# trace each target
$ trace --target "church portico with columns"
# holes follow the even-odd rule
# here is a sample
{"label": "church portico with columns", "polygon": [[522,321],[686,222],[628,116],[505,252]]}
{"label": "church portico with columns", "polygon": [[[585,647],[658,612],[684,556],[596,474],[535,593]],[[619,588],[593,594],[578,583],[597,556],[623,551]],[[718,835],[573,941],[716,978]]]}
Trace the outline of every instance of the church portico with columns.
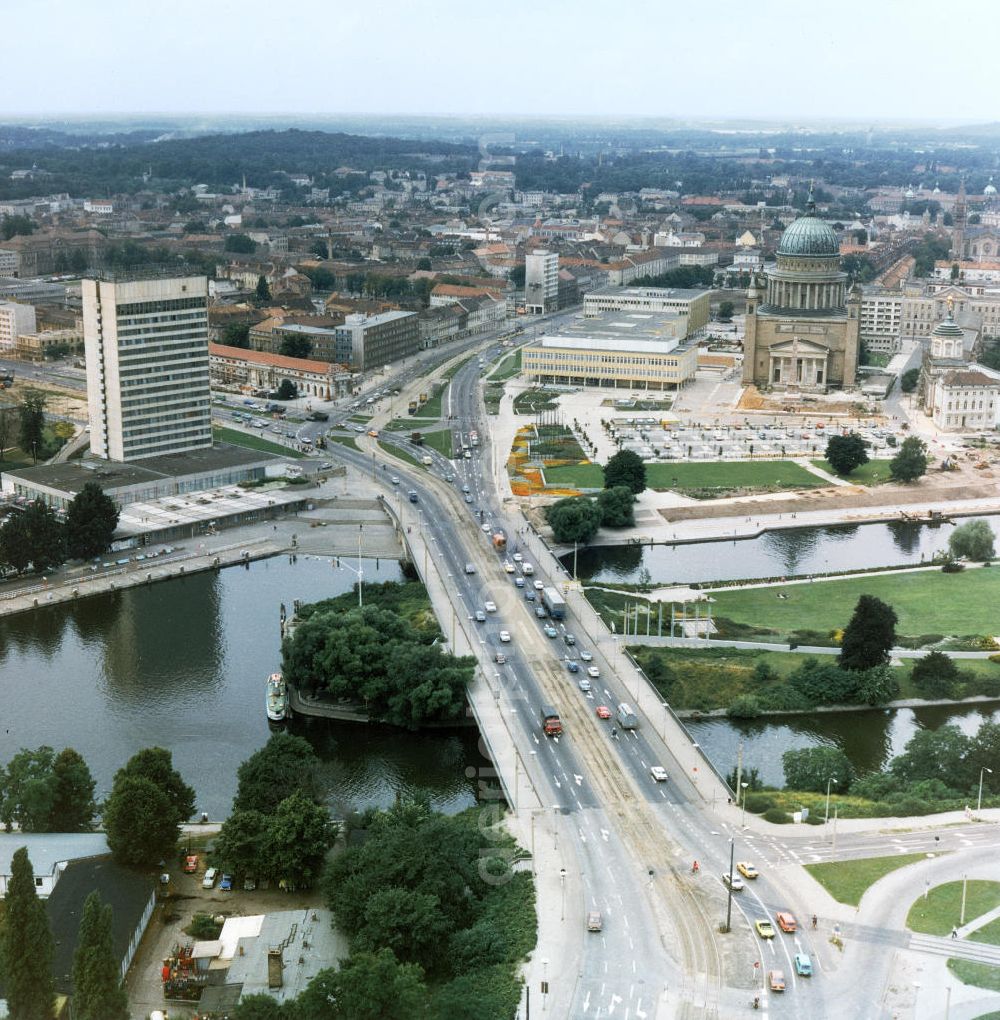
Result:
{"label": "church portico with columns", "polygon": [[773,388],[797,388],[804,391],[825,392],[829,375],[828,366],[830,352],[828,348],[794,336],[791,340],[776,344],[769,348],[769,381]]}

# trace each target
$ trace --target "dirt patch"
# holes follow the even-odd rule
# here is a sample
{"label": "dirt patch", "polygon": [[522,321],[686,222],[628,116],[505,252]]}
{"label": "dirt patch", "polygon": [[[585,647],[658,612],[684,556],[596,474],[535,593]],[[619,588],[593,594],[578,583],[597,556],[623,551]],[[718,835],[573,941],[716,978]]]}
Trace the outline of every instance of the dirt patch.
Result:
{"label": "dirt patch", "polygon": [[752,384],[746,387],[737,406],[737,410],[760,412],[777,416],[793,416],[820,419],[835,417],[862,417],[867,420],[882,422],[886,420],[875,408],[857,401],[830,401],[817,398],[815,401],[795,400],[792,396],[785,394],[763,394]]}
{"label": "dirt patch", "polygon": [[46,397],[46,412],[78,419],[87,419],[88,410],[86,397],[78,392],[41,381],[33,381],[27,382],[15,379],[15,383],[5,394],[15,402],[20,402],[26,393],[33,390],[44,392]]}

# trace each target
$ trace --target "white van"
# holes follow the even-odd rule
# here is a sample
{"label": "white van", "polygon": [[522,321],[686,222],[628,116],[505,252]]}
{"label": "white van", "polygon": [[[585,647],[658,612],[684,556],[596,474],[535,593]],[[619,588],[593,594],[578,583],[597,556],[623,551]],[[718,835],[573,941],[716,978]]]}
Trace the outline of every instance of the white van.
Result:
{"label": "white van", "polygon": [[632,730],[638,728],[638,721],[636,716],[628,703],[620,703],[617,707],[617,721],[623,730]]}
{"label": "white van", "polygon": [[534,569],[533,565],[529,562],[523,562],[521,566],[522,571],[525,576],[532,576],[534,573]]}
{"label": "white van", "polygon": [[218,869],[213,867],[207,869],[203,878],[202,887],[206,889],[210,889],[214,887],[216,881],[218,876]]}

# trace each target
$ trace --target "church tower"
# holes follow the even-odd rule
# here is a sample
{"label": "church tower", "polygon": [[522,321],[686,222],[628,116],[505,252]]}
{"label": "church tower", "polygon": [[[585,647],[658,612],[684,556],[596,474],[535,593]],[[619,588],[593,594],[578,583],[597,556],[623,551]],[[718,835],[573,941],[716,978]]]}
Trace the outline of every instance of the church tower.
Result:
{"label": "church tower", "polygon": [[952,260],[958,262],[964,258],[965,232],[967,221],[967,197],[963,178],[960,183],[959,189],[953,209],[952,252]]}

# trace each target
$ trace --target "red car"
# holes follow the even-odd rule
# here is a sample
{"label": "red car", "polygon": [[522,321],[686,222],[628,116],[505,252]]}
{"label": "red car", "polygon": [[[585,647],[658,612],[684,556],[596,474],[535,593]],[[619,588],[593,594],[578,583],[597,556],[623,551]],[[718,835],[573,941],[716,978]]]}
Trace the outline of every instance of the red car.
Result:
{"label": "red car", "polygon": [[198,855],[190,855],[185,858],[183,868],[183,872],[191,874],[197,872],[199,861]]}
{"label": "red car", "polygon": [[599,718],[603,720],[610,719],[612,714],[610,709],[606,706],[600,704],[596,709],[596,713]]}

